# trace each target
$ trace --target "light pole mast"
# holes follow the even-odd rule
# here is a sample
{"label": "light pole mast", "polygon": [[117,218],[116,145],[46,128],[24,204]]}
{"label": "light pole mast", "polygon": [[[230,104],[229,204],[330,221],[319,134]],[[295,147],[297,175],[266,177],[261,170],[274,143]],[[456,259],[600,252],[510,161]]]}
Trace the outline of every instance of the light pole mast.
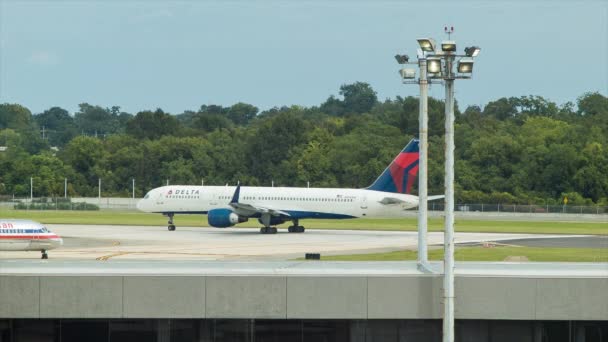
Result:
{"label": "light pole mast", "polygon": [[404,83],[409,84],[419,84],[420,89],[419,108],[419,162],[418,164],[419,175],[418,218],[418,265],[421,269],[428,270],[427,235],[427,178],[428,170],[427,166],[428,134],[428,94],[427,61],[424,55],[420,56],[417,63],[409,62],[409,56],[405,55],[396,55],[395,58],[399,64],[418,64],[420,71],[420,77],[416,82],[415,77],[416,69],[403,68],[399,71]]}
{"label": "light pole mast", "polygon": [[427,213],[428,205],[427,198],[428,194],[427,187],[428,163],[428,93],[427,70],[427,62],[425,57],[418,59],[420,71],[419,86],[420,84],[419,113],[419,184],[418,188],[419,192],[418,217],[418,261],[419,265],[423,266],[428,262],[427,241]]}
{"label": "light pole mast", "polygon": [[[421,38],[417,40],[423,55],[419,56],[420,78],[418,82],[412,81],[415,77],[415,70],[405,68],[400,70],[401,76],[405,83],[420,83],[419,135],[419,202],[418,225],[419,237],[418,252],[418,266],[426,270],[428,263],[426,238],[427,230],[428,195],[427,191],[428,149],[428,104],[427,100],[428,84],[438,80],[444,81],[445,87],[445,207],[443,300],[444,304],[443,327],[443,342],[454,342],[454,336],[454,225],[454,79],[469,79],[472,75],[474,62],[473,58],[479,54],[480,48],[476,46],[466,47],[464,56],[456,53],[456,42],[448,40],[442,42],[440,48],[436,46],[435,41],[430,38]],[[399,64],[409,64],[407,55],[395,55]],[[448,39],[455,29],[445,27]],[[458,64],[454,73],[454,64]]]}
{"label": "light pole mast", "polygon": [[452,73],[452,69],[453,57],[448,55],[445,60],[445,70],[446,74],[445,81],[445,186],[445,213],[444,248],[444,296],[444,309],[443,332],[444,330],[443,342],[454,342],[454,147],[454,79]]}

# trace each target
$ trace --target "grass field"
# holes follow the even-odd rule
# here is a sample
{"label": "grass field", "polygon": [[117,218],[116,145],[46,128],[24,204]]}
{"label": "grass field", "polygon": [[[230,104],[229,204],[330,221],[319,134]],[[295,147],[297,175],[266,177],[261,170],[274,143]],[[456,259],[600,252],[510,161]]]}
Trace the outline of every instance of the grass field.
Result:
{"label": "grass field", "polygon": [[[608,262],[608,249],[574,248],[547,248],[525,247],[494,247],[490,248],[476,247],[457,247],[455,251],[455,259],[458,261],[504,261],[509,257],[525,257],[528,261],[553,262],[557,261],[566,262]],[[404,250],[395,252],[366,254],[327,256],[322,256],[321,260],[334,261],[392,261],[417,260],[417,251]],[[430,249],[429,254],[429,260],[443,260],[443,249]]]}
{"label": "grass field", "polygon": [[[30,219],[48,224],[95,224],[165,226],[167,219],[159,214],[151,214],[132,211],[127,212],[115,211],[34,211],[4,209],[0,211],[0,218]],[[456,220],[456,232],[482,232],[556,234],[608,235],[608,222],[569,222],[482,220]],[[344,229],[367,230],[402,231],[416,231],[416,218],[404,218],[402,219],[363,219],[341,220],[322,220],[311,219],[300,222],[307,228],[318,229]],[[208,226],[206,216],[202,215],[177,215],[174,220],[177,226],[186,226],[203,227]],[[433,218],[429,220],[429,231],[443,231],[443,219]],[[241,227],[260,227],[258,220],[254,219],[237,226]],[[288,227],[288,223],[279,227]]]}

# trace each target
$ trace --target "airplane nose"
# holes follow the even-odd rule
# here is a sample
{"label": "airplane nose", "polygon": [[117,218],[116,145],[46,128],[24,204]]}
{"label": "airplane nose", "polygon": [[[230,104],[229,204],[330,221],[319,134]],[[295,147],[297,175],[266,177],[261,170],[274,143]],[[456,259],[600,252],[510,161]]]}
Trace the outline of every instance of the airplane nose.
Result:
{"label": "airplane nose", "polygon": [[59,247],[63,245],[63,239],[58,237],[58,238],[49,239],[51,240],[51,245],[55,248]]}
{"label": "airplane nose", "polygon": [[136,208],[141,211],[143,211],[143,202],[144,200],[142,199],[138,201],[136,205]]}

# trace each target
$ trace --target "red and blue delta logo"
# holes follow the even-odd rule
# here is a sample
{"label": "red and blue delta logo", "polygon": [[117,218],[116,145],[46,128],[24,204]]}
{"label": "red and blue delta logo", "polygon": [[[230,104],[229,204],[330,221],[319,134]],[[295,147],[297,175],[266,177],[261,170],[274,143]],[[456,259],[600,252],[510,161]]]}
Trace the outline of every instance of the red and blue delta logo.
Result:
{"label": "red and blue delta logo", "polygon": [[419,162],[419,142],[417,139],[413,139],[392,162],[389,166],[380,176],[368,189],[379,191],[397,193],[410,193],[418,172]]}

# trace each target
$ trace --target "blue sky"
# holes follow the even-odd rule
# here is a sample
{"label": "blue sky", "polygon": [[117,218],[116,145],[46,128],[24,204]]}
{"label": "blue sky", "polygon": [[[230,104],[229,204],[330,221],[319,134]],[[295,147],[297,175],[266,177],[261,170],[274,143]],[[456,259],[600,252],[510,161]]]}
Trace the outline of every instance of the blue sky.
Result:
{"label": "blue sky", "polygon": [[[83,102],[109,107],[115,104],[132,113],[158,107],[175,114],[207,104],[230,105],[239,101],[253,104],[263,109],[284,105],[318,105],[332,94],[337,94],[341,84],[361,81],[370,83],[381,99],[418,94],[416,85],[401,85],[393,55],[404,52],[415,57],[416,38],[426,36],[444,40],[443,26],[455,26],[454,38],[460,50],[469,45],[479,45],[482,50],[476,61],[474,79],[456,82],[456,98],[462,107],[474,104],[481,105],[503,96],[540,95],[558,103],[573,101],[588,90],[608,94],[608,1],[402,1],[117,1],[18,1],[0,0],[0,102],[21,103],[37,114],[53,106],[60,106],[72,112]],[[431,89],[431,96],[443,98],[443,87],[434,84]]]}

